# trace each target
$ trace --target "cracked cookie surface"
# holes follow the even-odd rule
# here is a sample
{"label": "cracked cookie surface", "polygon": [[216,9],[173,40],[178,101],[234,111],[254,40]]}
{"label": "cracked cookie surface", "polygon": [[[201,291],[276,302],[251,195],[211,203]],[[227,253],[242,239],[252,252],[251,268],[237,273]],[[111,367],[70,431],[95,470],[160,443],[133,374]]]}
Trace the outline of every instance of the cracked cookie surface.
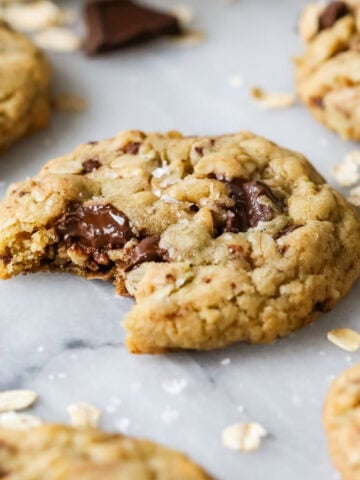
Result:
{"label": "cracked cookie surface", "polygon": [[323,421],[327,436],[330,453],[335,465],[342,475],[344,480],[360,480],[360,370],[360,364],[357,364],[337,377],[331,386],[327,397],[324,410]]}
{"label": "cracked cookie surface", "polygon": [[305,44],[305,52],[296,62],[296,75],[297,93],[316,119],[346,139],[360,140],[360,0],[346,0],[345,2],[339,1],[334,1],[328,4],[313,3],[308,5],[303,12],[300,21],[300,32]]}
{"label": "cracked cookie surface", "polygon": [[145,480],[211,480],[207,474],[180,453],[165,448],[149,441],[141,440],[121,435],[105,433],[94,429],[69,427],[58,425],[47,425],[23,431],[0,430],[0,477],[9,480]]}
{"label": "cracked cookie surface", "polygon": [[160,352],[167,349],[215,349],[240,341],[263,343],[282,337],[316,319],[320,313],[330,310],[347,292],[360,273],[360,221],[356,210],[337,192],[329,186],[304,157],[248,132],[216,137],[184,137],[175,131],[165,135],[126,131],[111,139],[82,145],[69,155],[50,161],[36,177],[11,186],[7,196],[0,206],[0,277],[7,278],[22,273],[44,270],[69,271],[90,278],[113,279],[118,293],[133,296],[136,303],[126,318],[127,344],[132,352]]}
{"label": "cracked cookie surface", "polygon": [[23,136],[34,131],[44,127],[49,121],[49,92],[50,68],[41,51],[24,36],[13,30],[6,24],[0,20],[0,151],[9,146]]}

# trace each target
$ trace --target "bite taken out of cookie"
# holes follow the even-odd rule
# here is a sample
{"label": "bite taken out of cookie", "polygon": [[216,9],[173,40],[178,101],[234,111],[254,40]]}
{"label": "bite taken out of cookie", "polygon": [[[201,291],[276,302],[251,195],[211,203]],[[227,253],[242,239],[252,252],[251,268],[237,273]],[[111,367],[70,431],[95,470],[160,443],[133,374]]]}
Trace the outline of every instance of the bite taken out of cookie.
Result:
{"label": "bite taken out of cookie", "polygon": [[136,303],[126,318],[127,343],[131,352],[154,353],[177,348],[204,350],[219,348],[238,342],[267,343],[301,328],[332,308],[349,290],[360,273],[360,220],[357,211],[338,192],[331,188],[304,157],[248,132],[212,137],[185,137],[177,132],[163,134],[126,131],[111,139],[83,144],[70,154],[48,162],[36,177],[11,186],[0,207],[0,276],[5,279],[21,273],[52,270],[72,272],[87,278],[113,279],[118,294],[132,296]]}
{"label": "bite taken out of cookie", "polygon": [[316,119],[345,139],[360,140],[360,0],[347,0],[345,1],[334,1],[330,3],[309,3],[301,14],[299,28],[301,36],[305,44],[305,50],[302,56],[296,59],[296,85],[298,95]]}

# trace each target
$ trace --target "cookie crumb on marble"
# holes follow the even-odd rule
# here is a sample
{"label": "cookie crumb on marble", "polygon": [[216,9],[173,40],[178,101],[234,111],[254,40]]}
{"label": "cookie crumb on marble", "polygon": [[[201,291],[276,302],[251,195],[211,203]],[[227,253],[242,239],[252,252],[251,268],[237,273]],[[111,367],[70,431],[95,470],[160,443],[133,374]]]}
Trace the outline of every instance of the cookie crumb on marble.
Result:
{"label": "cookie crumb on marble", "polygon": [[354,330],[347,328],[337,328],[339,329],[334,329],[328,332],[327,337],[329,341],[344,350],[351,352],[356,352],[360,347],[360,334]]}
{"label": "cookie crumb on marble", "polygon": [[268,434],[265,428],[258,422],[249,422],[247,423],[237,423],[229,426],[222,432],[222,443],[226,448],[243,452],[252,452],[259,449],[263,440]]}

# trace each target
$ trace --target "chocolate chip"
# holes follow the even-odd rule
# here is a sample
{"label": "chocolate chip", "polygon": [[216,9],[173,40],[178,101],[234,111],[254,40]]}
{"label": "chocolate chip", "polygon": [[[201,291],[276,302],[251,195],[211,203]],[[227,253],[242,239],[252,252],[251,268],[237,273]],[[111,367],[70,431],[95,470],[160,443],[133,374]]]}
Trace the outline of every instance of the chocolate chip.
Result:
{"label": "chocolate chip", "polygon": [[94,170],[95,170],[101,167],[101,163],[98,160],[94,159],[88,159],[82,163],[82,166],[83,168],[81,173],[85,174],[90,173]]}
{"label": "chocolate chip", "polygon": [[350,13],[349,8],[345,2],[339,1],[334,1],[328,5],[322,13],[319,18],[319,31],[330,28],[341,18],[345,16]]}
{"label": "chocolate chip", "polygon": [[280,238],[289,234],[299,228],[303,226],[304,225],[297,224],[293,224],[286,227],[273,236],[274,240],[276,240]]}
{"label": "chocolate chip", "polygon": [[328,304],[327,300],[324,301],[315,303],[314,310],[315,311],[323,313],[326,313],[330,311],[331,309],[331,308]]}
{"label": "chocolate chip", "polygon": [[190,205],[189,210],[196,213],[197,212],[199,211],[199,207],[195,204],[191,204],[193,205]]}
{"label": "chocolate chip", "polygon": [[266,196],[281,212],[283,207],[282,203],[266,184],[259,181],[248,181],[241,179],[235,179],[230,182],[222,179],[220,180],[226,183],[230,191],[230,197],[234,202],[234,206],[227,211],[227,217],[224,231],[233,233],[246,232],[249,228],[254,227],[261,221],[269,221],[273,219],[274,213],[272,206],[258,202],[260,196]]}
{"label": "chocolate chip", "polygon": [[181,34],[181,29],[179,23],[176,17],[149,7],[137,4],[129,0],[92,0],[86,4],[84,13],[87,30],[86,45],[86,49],[89,54],[94,54],[133,44],[139,43],[163,35],[168,35]]}
{"label": "chocolate chip", "polygon": [[122,149],[123,153],[131,154],[135,155],[138,154],[141,143],[139,142],[132,142],[130,143],[129,143]]}
{"label": "chocolate chip", "polygon": [[310,102],[313,107],[317,107],[323,109],[324,109],[324,102],[323,98],[319,97],[312,97],[311,99],[310,97]]}
{"label": "chocolate chip", "polygon": [[145,262],[159,262],[166,261],[167,257],[167,250],[159,248],[159,236],[149,236],[140,241],[140,242],[133,250],[131,254],[128,266],[126,270],[128,271],[141,264]]}
{"label": "chocolate chip", "polygon": [[203,147],[196,146],[194,149],[196,153],[200,156],[203,156],[203,149],[204,151]]}
{"label": "chocolate chip", "polygon": [[76,203],[70,203],[65,213],[60,217],[56,223],[56,228],[58,233],[64,242],[69,246],[74,244],[78,244],[83,247],[87,247],[97,251],[105,251],[110,249],[123,247],[127,241],[135,236],[130,226],[128,218],[121,212],[111,205],[90,205],[86,206]]}

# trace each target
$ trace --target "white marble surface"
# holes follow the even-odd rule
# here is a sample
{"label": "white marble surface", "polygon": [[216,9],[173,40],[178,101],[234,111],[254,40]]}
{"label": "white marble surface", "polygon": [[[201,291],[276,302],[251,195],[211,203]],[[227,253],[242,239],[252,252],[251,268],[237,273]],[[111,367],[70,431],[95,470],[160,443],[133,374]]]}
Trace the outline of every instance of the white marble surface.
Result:
{"label": "white marble surface", "polygon": [[[120,430],[159,441],[186,451],[220,480],[303,480],[327,480],[336,476],[328,457],[320,419],[323,400],[332,377],[359,359],[359,354],[350,355],[326,341],[326,331],[337,326],[358,327],[359,283],[334,312],[324,316],[314,325],[270,346],[239,346],[212,353],[183,353],[158,356],[130,356],[124,346],[124,333],[118,324],[131,305],[131,300],[117,298],[110,283],[90,282],[67,275],[39,274],[0,282],[0,390],[21,387],[32,388],[40,394],[40,400],[34,411],[48,421],[67,421],[66,405],[79,399],[95,404],[103,410],[102,426],[110,430]],[[250,86],[260,85],[271,90],[292,91],[292,66],[289,59],[301,48],[294,28],[303,0],[241,0],[228,6],[219,0],[189,0],[196,15],[196,26],[208,33],[204,44],[188,48],[161,41],[90,60],[79,54],[52,54],[57,90],[81,94],[90,100],[90,109],[85,113],[56,115],[49,129],[23,142],[1,157],[0,175],[3,185],[35,173],[47,159],[66,152],[81,142],[105,137],[127,128],[154,130],[180,129],[187,133],[222,133],[246,128],[267,136],[284,145],[304,152],[331,182],[330,170],[354,145],[343,142],[313,121],[302,106],[280,111],[262,112],[250,101],[248,93]],[[221,446],[221,431],[231,422],[257,420],[271,432],[261,451],[246,456],[226,450]],[[244,88],[229,87],[228,80],[231,75],[241,75],[245,82]],[[178,2],[158,0],[157,4],[164,6]]]}

